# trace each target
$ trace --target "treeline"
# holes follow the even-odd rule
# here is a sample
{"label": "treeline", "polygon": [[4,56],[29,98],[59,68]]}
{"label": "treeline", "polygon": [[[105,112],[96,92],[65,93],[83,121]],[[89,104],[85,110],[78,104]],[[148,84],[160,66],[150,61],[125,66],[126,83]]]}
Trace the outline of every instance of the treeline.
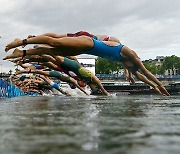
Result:
{"label": "treeline", "polygon": [[[143,62],[146,68],[154,74],[158,74],[159,75],[164,74],[166,70],[171,69],[173,71],[174,69],[178,69],[178,74],[180,74],[180,57],[178,57],[174,55],[170,56],[165,57],[161,65],[156,65],[158,64],[154,63]],[[96,74],[113,74],[117,73],[118,74],[123,68],[121,63],[119,62],[113,62],[103,58],[98,57],[96,60],[95,71],[96,69]]]}

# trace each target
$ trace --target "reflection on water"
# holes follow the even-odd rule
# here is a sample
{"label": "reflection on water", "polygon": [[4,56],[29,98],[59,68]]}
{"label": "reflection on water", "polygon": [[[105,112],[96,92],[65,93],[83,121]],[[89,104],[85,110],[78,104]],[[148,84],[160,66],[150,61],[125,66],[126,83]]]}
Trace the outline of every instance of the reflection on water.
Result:
{"label": "reflection on water", "polygon": [[151,96],[130,96],[126,96],[98,97],[93,96],[91,97],[60,97],[56,96],[52,97],[45,96],[41,97],[22,97],[10,99],[0,100],[0,153],[5,154],[18,153],[16,154],[33,153],[54,154],[59,153],[88,154],[92,153],[115,154],[123,153],[142,154],[160,154],[179,153],[180,149],[180,96],[163,97],[155,95]]}

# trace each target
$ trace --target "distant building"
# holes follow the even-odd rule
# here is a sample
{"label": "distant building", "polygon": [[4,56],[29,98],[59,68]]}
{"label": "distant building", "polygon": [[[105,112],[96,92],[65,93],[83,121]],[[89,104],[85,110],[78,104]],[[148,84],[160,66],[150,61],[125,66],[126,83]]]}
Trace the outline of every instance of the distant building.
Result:
{"label": "distant building", "polygon": [[[162,65],[165,58],[164,56],[157,56],[156,59],[152,60],[154,59],[151,59],[143,61],[144,62],[151,64],[153,64],[157,66],[161,66]],[[177,68],[173,70],[171,69],[169,69],[165,71],[164,75],[178,75],[178,69]]]}
{"label": "distant building", "polygon": [[161,66],[163,62],[165,57],[163,56],[157,56],[156,59],[151,59],[143,61],[144,62],[151,64],[153,64],[157,66]]}
{"label": "distant building", "polygon": [[95,74],[95,62],[96,56],[89,55],[85,54],[80,55],[76,56],[80,64],[81,62],[84,68],[85,67],[86,68],[94,74]]}

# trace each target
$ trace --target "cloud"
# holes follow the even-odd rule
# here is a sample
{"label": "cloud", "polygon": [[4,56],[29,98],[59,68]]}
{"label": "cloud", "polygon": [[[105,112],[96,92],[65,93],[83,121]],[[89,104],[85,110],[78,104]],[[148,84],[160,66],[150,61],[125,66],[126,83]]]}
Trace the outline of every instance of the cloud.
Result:
{"label": "cloud", "polygon": [[[107,0],[103,0],[99,1],[95,0],[50,0],[35,0],[37,1],[28,0],[24,1],[20,0],[1,0],[0,3],[1,8],[0,13],[1,18],[0,23],[0,46],[1,56],[3,57],[7,55],[4,51],[5,45],[17,37],[24,38],[30,34],[39,34],[49,32],[61,33],[74,32],[81,30],[85,30],[97,34],[107,34],[119,38],[122,43],[128,46],[136,51],[142,59],[154,58],[158,55],[166,56],[174,54],[175,55],[180,56],[179,48],[180,49],[179,41],[180,43],[180,8],[180,0],[175,0],[171,1],[167,0],[160,0],[155,2],[150,0],[115,0],[111,1]],[[11,64],[0,59],[0,63],[9,69],[13,65]]]}

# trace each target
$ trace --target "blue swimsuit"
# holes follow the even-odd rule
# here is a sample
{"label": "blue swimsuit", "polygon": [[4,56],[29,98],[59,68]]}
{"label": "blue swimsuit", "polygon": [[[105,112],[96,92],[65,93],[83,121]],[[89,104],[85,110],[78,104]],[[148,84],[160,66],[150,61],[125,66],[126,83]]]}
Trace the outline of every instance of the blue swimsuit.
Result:
{"label": "blue swimsuit", "polygon": [[104,43],[100,41],[96,40],[92,38],[93,42],[94,42],[94,46],[90,49],[85,51],[84,54],[88,54],[97,56],[108,59],[112,61],[122,61],[123,59],[121,55],[120,54],[121,48],[122,50],[123,45],[121,44],[117,46],[111,46],[107,45]]}
{"label": "blue swimsuit", "polygon": [[37,69],[44,69],[44,66],[35,64],[31,64]]}

